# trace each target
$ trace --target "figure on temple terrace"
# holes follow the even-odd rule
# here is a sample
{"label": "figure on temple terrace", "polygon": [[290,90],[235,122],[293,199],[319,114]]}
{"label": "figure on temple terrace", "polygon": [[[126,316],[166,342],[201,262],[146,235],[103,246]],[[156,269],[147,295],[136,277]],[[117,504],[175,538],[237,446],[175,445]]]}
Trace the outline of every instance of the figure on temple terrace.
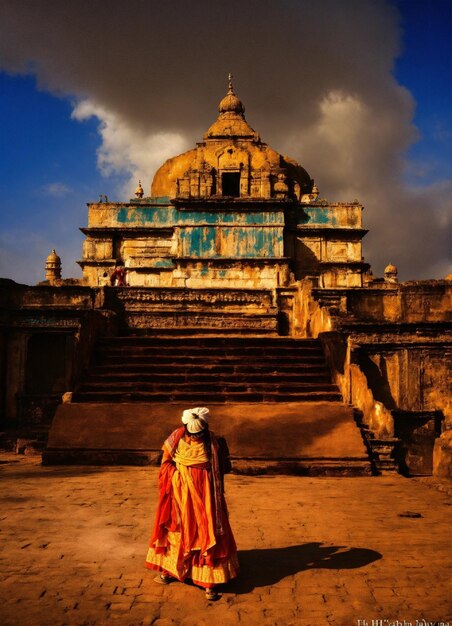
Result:
{"label": "figure on temple terrace", "polygon": [[220,596],[214,587],[237,576],[239,570],[236,545],[229,522],[224,493],[224,474],[231,470],[225,441],[215,436],[208,426],[209,410],[205,406],[184,410],[182,417],[183,426],[172,432],[163,444],[163,455],[159,478],[159,496],[155,521],[150,540],[150,545],[146,559],[146,567],[160,571],[154,580],[165,585],[176,579],[180,581],[191,579],[194,584],[204,588],[207,600],[218,600]]}
{"label": "figure on temple terrace", "polygon": [[122,263],[118,263],[110,278],[110,282],[112,286],[126,286],[126,269]]}

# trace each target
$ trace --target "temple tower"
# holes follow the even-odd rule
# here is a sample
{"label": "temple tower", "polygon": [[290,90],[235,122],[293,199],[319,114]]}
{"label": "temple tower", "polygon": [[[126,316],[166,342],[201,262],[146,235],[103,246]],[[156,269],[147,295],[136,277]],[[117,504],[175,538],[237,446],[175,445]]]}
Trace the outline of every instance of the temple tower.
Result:
{"label": "temple tower", "polygon": [[85,283],[91,286],[103,285],[117,263],[122,262],[126,266],[129,286],[197,289],[204,288],[266,289],[273,290],[286,286],[292,281],[309,276],[322,288],[361,287],[368,265],[362,259],[361,241],[366,232],[362,227],[362,207],[357,201],[350,203],[330,203],[319,196],[319,190],[305,169],[294,160],[280,154],[263,142],[245,118],[245,107],[236,94],[229,75],[228,92],[219,104],[219,115],[195,148],[167,160],[156,172],[147,198],[140,183],[129,203],[92,203],[88,205],[88,227],[82,229],[86,236],[81,264]]}

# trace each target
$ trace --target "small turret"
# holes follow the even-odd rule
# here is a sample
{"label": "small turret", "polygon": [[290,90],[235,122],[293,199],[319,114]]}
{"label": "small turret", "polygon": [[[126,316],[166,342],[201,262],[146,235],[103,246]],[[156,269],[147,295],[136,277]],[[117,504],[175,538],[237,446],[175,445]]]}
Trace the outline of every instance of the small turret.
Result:
{"label": "small turret", "polygon": [[61,260],[54,248],[51,253],[47,256],[45,267],[45,276],[46,280],[52,284],[56,282],[61,280]]}
{"label": "small turret", "polygon": [[398,283],[398,270],[396,266],[391,263],[389,264],[388,264],[384,270],[384,278],[385,282],[390,283]]}

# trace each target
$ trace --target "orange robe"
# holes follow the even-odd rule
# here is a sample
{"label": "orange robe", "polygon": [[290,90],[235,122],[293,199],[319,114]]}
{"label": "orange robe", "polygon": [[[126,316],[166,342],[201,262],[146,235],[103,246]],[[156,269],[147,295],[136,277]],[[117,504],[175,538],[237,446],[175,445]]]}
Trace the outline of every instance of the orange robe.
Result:
{"label": "orange robe", "polygon": [[207,589],[237,576],[239,570],[236,545],[229,523],[223,488],[223,478],[220,472],[220,463],[218,445],[215,435],[211,432],[211,454],[207,457],[202,443],[193,441],[189,445],[183,438],[185,428],[181,427],[172,433],[164,444],[163,449],[166,453],[159,474],[159,497],[155,521],[146,560],[146,567],[166,572],[181,581],[188,577],[196,584]]}

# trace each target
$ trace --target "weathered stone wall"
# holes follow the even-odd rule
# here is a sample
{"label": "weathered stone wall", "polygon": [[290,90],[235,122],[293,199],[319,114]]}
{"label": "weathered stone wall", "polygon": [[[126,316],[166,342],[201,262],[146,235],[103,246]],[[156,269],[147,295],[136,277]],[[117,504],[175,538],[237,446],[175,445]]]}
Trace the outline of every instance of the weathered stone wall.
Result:
{"label": "weathered stone wall", "polygon": [[298,280],[313,275],[318,276],[318,284],[324,288],[347,287],[361,287],[363,283],[363,273],[368,266],[362,259],[362,239],[367,231],[362,228],[362,213],[363,207],[358,203],[329,203],[322,200],[318,200],[299,209],[292,214],[291,220],[295,225],[291,230],[293,238],[290,248],[293,252],[295,275]]}
{"label": "weathered stone wall", "polygon": [[122,332],[151,330],[165,332],[177,329],[184,331],[203,332],[277,332],[277,309],[273,290],[243,289],[214,289],[158,288],[154,289],[121,287],[105,289],[106,300],[105,306],[120,313]]}
{"label": "weathered stone wall", "polygon": [[[284,212],[277,204],[253,203],[242,205],[226,201],[218,201],[170,204],[167,198],[165,206],[156,202],[120,204],[95,203],[88,206],[88,228],[83,230],[87,236],[83,249],[82,269],[86,285],[107,285],[116,262],[121,261],[127,269],[127,281],[130,286],[169,287],[186,286],[190,288],[221,287],[274,288],[280,284],[280,265],[285,265],[285,271],[288,276],[284,245]],[[253,261],[267,261],[264,267],[257,266]]]}
{"label": "weathered stone wall", "polygon": [[451,311],[451,282],[444,280],[389,285],[382,283],[370,289],[320,291],[310,281],[303,281],[299,289],[305,301],[300,305],[301,333],[321,338],[336,382],[341,390],[345,401],[351,403],[362,411],[364,421],[372,430],[377,438],[391,438],[395,435],[394,415],[412,415],[413,429],[421,416],[430,412],[440,415],[443,433],[436,441],[434,456],[434,472],[444,476],[450,474],[451,452],[449,432],[452,428],[450,372],[452,368],[452,346],[450,321]]}
{"label": "weathered stone wall", "polygon": [[3,346],[0,361],[0,367],[5,373],[1,387],[2,408],[1,420],[4,425],[12,425],[18,428],[28,426],[44,426],[50,422],[56,406],[60,401],[62,393],[71,389],[74,383],[83,373],[88,363],[94,341],[101,334],[115,333],[115,313],[99,309],[104,305],[101,291],[83,287],[66,285],[55,287],[44,285],[29,287],[10,282],[0,293],[2,309],[2,329],[1,338]]}
{"label": "weathered stone wall", "polygon": [[450,405],[450,382],[448,374],[452,364],[450,344],[451,338],[449,333],[438,332],[433,340],[413,329],[413,333],[387,333],[383,336],[370,332],[366,335],[359,333],[349,336],[355,345],[355,361],[366,376],[376,398],[385,404],[390,409],[396,408],[408,411],[442,410],[445,416],[446,423],[452,425]]}
{"label": "weathered stone wall", "polygon": [[[83,246],[83,258],[81,262],[86,283],[94,286],[107,284],[116,262],[121,261],[128,268],[128,284],[140,286],[180,286],[178,259],[206,260],[237,259],[246,274],[249,261],[255,259],[292,259],[296,279],[316,274],[322,287],[360,287],[363,283],[362,275],[368,265],[362,261],[362,238],[366,232],[362,227],[362,206],[357,203],[320,203],[307,204],[274,200],[259,201],[248,198],[230,199],[178,200],[171,203],[167,197],[125,203],[94,203],[88,205],[88,228],[82,229],[87,236]],[[222,275],[213,275],[204,264],[202,279],[204,287],[224,285],[237,279],[224,270]],[[257,288],[264,286],[257,276],[247,276],[246,288],[255,280]]]}
{"label": "weathered stone wall", "polygon": [[320,333],[331,331],[335,326],[334,316],[330,308],[321,305],[313,296],[314,284],[317,283],[318,279],[305,278],[290,285],[293,295],[293,306],[291,310],[292,319],[291,321],[292,335],[302,337],[310,337],[317,338]]}
{"label": "weathered stone wall", "polygon": [[381,321],[407,323],[447,321],[452,320],[452,282],[448,280],[433,280],[429,281],[420,281],[397,284],[388,284],[382,283],[376,287],[371,286],[365,289],[347,292],[347,305],[348,311],[361,321]]}
{"label": "weathered stone wall", "polygon": [[376,437],[382,439],[394,436],[394,421],[389,407],[383,402],[375,397],[374,391],[366,375],[359,364],[355,361],[353,337],[348,337],[337,331],[319,332],[318,336],[321,340],[327,360],[331,368],[334,382],[338,385],[344,400],[362,412],[364,422],[373,432]]}

